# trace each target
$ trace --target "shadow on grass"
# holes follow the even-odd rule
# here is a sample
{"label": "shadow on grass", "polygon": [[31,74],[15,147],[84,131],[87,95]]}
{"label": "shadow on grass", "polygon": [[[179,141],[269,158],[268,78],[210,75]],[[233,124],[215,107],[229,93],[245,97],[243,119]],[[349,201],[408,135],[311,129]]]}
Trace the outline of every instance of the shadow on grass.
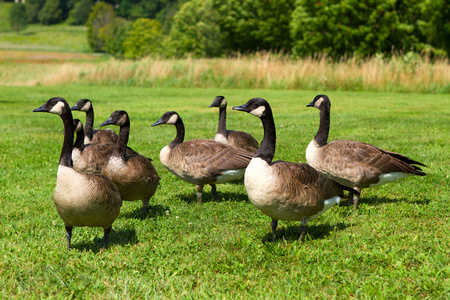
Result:
{"label": "shadow on grass", "polygon": [[[371,198],[360,198],[358,202],[358,206],[366,204],[373,206],[376,206],[386,204],[390,204],[401,203],[401,202],[418,205],[427,205],[432,201],[429,199],[418,199],[396,198],[391,198],[383,197],[379,198],[373,197],[369,197]],[[344,200],[341,199],[339,206],[353,206],[353,200],[343,199]]]}
{"label": "shadow on grass", "polygon": [[[122,229],[114,230],[114,226],[111,232],[109,240],[108,247],[106,251],[113,245],[121,245],[121,246],[129,244],[129,245],[138,244],[138,239],[136,235],[136,231],[133,229]],[[91,251],[97,253],[104,250],[102,249],[103,245],[103,231],[102,229],[100,234],[94,238],[94,241],[86,242],[72,243],[71,248],[80,250],[81,251]]]}
{"label": "shadow on grass", "polygon": [[[135,201],[141,205],[136,206],[136,208],[130,211],[125,212],[120,215],[125,218],[138,219],[142,219],[155,218],[166,215],[166,211],[170,211],[169,207],[164,205],[150,205],[149,204],[147,213],[145,217],[143,217],[142,212],[142,203],[141,201]],[[126,201],[124,201],[124,205],[127,205]]]}
{"label": "shadow on grass", "polygon": [[[217,202],[226,202],[230,201],[233,202],[249,202],[248,197],[246,193],[223,192],[217,191],[217,201],[214,201],[211,191],[204,192],[206,191],[204,189],[202,196],[202,203]],[[192,203],[197,203],[197,196],[195,188],[194,188],[191,193],[177,194],[177,198],[189,204]]]}
{"label": "shadow on grass", "polygon": [[[325,238],[330,235],[330,233],[337,230],[341,231],[347,228],[352,226],[352,224],[336,223],[338,224],[326,224],[308,225],[306,228],[306,233],[304,239],[305,243],[309,240],[316,240]],[[275,243],[281,240],[285,240],[289,242],[294,242],[298,241],[300,234],[300,221],[298,226],[280,227],[280,222],[276,234],[275,239]],[[272,242],[272,232],[271,230],[262,238],[262,242],[265,243]]]}

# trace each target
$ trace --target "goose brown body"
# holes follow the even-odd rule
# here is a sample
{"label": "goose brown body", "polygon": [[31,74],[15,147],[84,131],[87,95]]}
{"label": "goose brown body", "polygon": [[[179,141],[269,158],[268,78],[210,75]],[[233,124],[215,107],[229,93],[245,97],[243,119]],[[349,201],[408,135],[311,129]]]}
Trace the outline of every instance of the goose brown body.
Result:
{"label": "goose brown body", "polygon": [[300,240],[304,237],[306,222],[315,218],[339,202],[344,190],[354,191],[328,178],[306,164],[281,161],[272,161],[275,152],[276,138],[276,131],[271,108],[268,102],[261,98],[252,98],[247,103],[232,109],[250,113],[260,118],[263,124],[264,132],[264,137],[260,147],[249,164],[245,174],[245,186],[251,203],[272,219],[272,226],[273,240],[277,229],[278,220],[302,221]]}
{"label": "goose brown body", "polygon": [[128,115],[125,111],[114,111],[108,120],[101,124],[101,126],[110,125],[115,125],[120,126],[119,138],[112,154],[104,166],[101,173],[111,179],[117,186],[124,201],[142,200],[143,204],[142,213],[146,215],[150,198],[154,195],[159,184],[159,177],[157,172],[149,158],[143,156],[138,154],[127,154],[126,152],[130,128],[130,121]]}
{"label": "goose brown body", "polygon": [[219,107],[219,122],[217,132],[215,136],[214,140],[218,142],[233,146],[234,147],[246,150],[252,153],[256,152],[259,146],[258,142],[251,134],[242,131],[226,130],[226,111],[227,103],[225,97],[221,96],[216,96],[213,102],[209,107]]}
{"label": "goose brown body", "polygon": [[[425,166],[423,164],[398,153],[387,151],[370,144],[358,141],[344,140],[339,140],[327,142],[330,124],[330,110],[331,104],[329,98],[324,95],[319,95],[307,106],[314,107],[320,110],[320,124],[319,129],[315,137],[308,146],[306,150],[306,159],[309,164],[320,172],[344,185],[353,187],[359,191],[364,188],[374,187],[394,181],[403,178],[415,175],[423,176],[426,175],[417,165]],[[357,195],[354,200],[354,208],[356,209],[359,198]]]}
{"label": "goose brown body", "polygon": [[168,145],[163,148],[160,153],[160,158],[161,162],[168,170],[181,179],[197,186],[197,202],[201,203],[203,187],[206,183],[212,185],[214,198],[216,199],[215,190],[215,184],[227,182],[238,179],[242,177],[248,164],[251,160],[252,154],[247,151],[217,142],[212,140],[200,139],[191,140],[184,142],[184,125],[181,119],[177,113],[172,111],[166,113],[156,122],[152,126],[163,124],[171,124],[176,126],[177,130],[176,138]]}
{"label": "goose brown body", "polygon": [[57,182],[53,194],[53,200],[58,214],[65,224],[68,250],[70,250],[72,233],[72,227],[77,226],[102,227],[104,230],[104,249],[107,246],[112,224],[119,214],[122,203],[119,191],[113,182],[108,178],[98,174],[84,173],[76,171],[73,167],[72,158],[72,153],[74,133],[74,127],[72,115],[68,103],[62,98],[56,97],[50,99],[44,105],[32,111],[37,112],[46,112],[60,115],[64,125],[64,141],[60,157],[57,175]]}

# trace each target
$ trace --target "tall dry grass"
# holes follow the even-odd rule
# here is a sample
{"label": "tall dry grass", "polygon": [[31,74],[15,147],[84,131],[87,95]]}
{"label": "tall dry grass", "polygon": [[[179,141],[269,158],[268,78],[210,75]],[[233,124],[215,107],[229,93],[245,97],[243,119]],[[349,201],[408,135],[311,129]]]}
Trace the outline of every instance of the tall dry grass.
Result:
{"label": "tall dry grass", "polygon": [[183,59],[147,58],[137,61],[111,59],[105,62],[85,63],[66,62],[59,65],[53,65],[52,72],[43,72],[29,83],[43,85],[77,84],[98,85],[116,85],[183,87],[245,88],[272,89],[344,90],[355,91],[418,92],[450,93],[450,68],[448,59],[443,58],[432,61],[428,58],[413,54],[385,58],[377,56],[366,59],[353,57],[337,62],[322,56],[294,60],[285,55],[265,54],[256,54],[248,56],[239,56],[231,58],[199,59],[187,58]]}

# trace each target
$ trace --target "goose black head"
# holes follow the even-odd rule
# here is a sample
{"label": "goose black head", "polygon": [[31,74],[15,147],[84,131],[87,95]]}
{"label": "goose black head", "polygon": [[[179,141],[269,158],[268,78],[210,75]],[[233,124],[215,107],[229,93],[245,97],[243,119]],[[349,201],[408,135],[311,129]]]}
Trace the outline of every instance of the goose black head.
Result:
{"label": "goose black head", "polygon": [[129,118],[127,112],[122,110],[117,110],[119,111],[114,111],[106,121],[101,124],[100,125],[100,126],[113,125],[121,126],[125,125],[129,122]]}
{"label": "goose black head", "polygon": [[251,114],[260,118],[262,118],[268,115],[268,114],[271,110],[269,103],[264,99],[260,98],[252,98],[246,103],[242,105],[231,108],[234,110],[243,111]]}
{"label": "goose black head", "polygon": [[317,95],[314,99],[310,104],[306,105],[306,107],[314,107],[318,109],[321,109],[323,105],[328,105],[330,108],[331,104],[329,98],[325,95]]}
{"label": "goose black head", "polygon": [[177,123],[177,122],[180,118],[178,114],[174,111],[169,111],[165,113],[164,113],[159,120],[152,124],[151,126],[155,126],[165,124],[169,125],[173,125]]}
{"label": "goose black head", "polygon": [[74,110],[86,112],[92,109],[92,104],[90,100],[88,99],[79,99],[76,104],[71,107],[71,110]]}
{"label": "goose black head", "polygon": [[209,107],[217,107],[222,108],[226,106],[227,104],[226,100],[224,96],[216,96],[213,102]]}
{"label": "goose black head", "polygon": [[54,97],[48,100],[48,101],[38,108],[34,109],[33,112],[45,112],[59,115],[61,116],[65,111],[68,107],[68,105],[65,99],[60,97]]}

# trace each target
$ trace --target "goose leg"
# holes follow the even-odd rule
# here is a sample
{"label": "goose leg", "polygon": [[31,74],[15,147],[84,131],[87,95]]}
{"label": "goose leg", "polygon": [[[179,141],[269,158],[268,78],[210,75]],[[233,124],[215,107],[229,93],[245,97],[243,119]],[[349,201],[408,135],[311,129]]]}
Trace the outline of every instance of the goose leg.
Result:
{"label": "goose leg", "polygon": [[271,223],[272,231],[272,241],[275,242],[275,238],[277,226],[278,224],[278,220],[274,219],[273,218]]}
{"label": "goose leg", "polygon": [[305,217],[301,222],[300,230],[299,243],[301,240],[302,242],[306,233],[306,228],[308,221],[307,217],[306,219]]}
{"label": "goose leg", "polygon": [[211,192],[213,196],[214,201],[217,201],[217,195],[216,184],[211,184]]}
{"label": "goose leg", "polygon": [[198,185],[196,186],[197,190],[197,204],[201,204],[202,198],[203,185]]}
{"label": "goose leg", "polygon": [[355,212],[357,208],[360,195],[361,190],[359,188],[355,187],[353,188],[357,191],[358,191],[359,194],[356,194],[352,193],[353,199],[354,208],[353,212]]}
{"label": "goose leg", "polygon": [[71,250],[70,245],[71,247],[71,243],[72,231],[73,227],[69,226],[65,226],[66,231],[67,247],[69,251]]}
{"label": "goose leg", "polygon": [[103,239],[104,241],[103,248],[106,249],[109,241],[109,236],[112,229],[112,226],[109,227],[104,229],[104,235]]}
{"label": "goose leg", "polygon": [[145,218],[145,215],[146,217],[148,211],[149,199],[145,199],[147,200],[142,200],[142,217]]}

